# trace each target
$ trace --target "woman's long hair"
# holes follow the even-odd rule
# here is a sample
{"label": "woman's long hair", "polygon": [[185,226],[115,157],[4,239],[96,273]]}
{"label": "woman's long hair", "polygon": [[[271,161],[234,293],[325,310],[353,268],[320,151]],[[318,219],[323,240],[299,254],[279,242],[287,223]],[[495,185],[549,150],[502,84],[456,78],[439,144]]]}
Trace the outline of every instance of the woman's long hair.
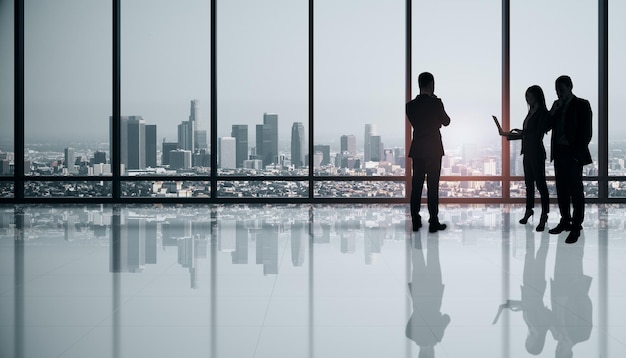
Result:
{"label": "woman's long hair", "polygon": [[541,87],[537,85],[532,85],[534,86],[531,86],[527,89],[526,93],[530,93],[535,99],[539,108],[539,109],[548,111],[547,110],[547,109],[544,92],[543,91]]}

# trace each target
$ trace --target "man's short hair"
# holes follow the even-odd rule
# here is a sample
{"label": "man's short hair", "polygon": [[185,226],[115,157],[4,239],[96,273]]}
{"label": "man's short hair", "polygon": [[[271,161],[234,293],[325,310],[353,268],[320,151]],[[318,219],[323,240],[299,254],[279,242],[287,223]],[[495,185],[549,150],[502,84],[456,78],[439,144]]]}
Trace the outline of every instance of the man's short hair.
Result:
{"label": "man's short hair", "polygon": [[566,75],[562,75],[557,78],[555,82],[556,86],[563,85],[567,86],[567,88],[572,89],[573,87],[573,83],[570,77]]}
{"label": "man's short hair", "polygon": [[418,84],[420,89],[425,88],[432,82],[434,81],[434,78],[432,74],[428,72],[422,72],[418,77]]}

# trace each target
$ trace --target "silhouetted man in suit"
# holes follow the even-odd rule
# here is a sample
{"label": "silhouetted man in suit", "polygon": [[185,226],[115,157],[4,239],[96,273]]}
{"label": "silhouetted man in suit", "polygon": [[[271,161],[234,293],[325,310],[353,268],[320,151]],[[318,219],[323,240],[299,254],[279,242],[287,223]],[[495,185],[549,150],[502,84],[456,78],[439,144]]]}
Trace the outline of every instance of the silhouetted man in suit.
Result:
{"label": "silhouetted man in suit", "polygon": [[447,225],[439,223],[438,214],[438,195],[441,166],[441,160],[444,153],[440,130],[441,126],[448,126],[451,120],[444,109],[443,102],[434,95],[434,78],[431,73],[423,72],[418,77],[420,92],[416,98],[407,103],[406,108],[407,117],[413,128],[413,140],[408,154],[412,159],[413,174],[412,181],[412,190],[410,202],[413,231],[417,231],[422,225],[419,213],[421,196],[425,177],[427,178],[427,193],[429,217],[429,232],[434,232],[445,229]]}
{"label": "silhouetted man in suit", "polygon": [[[592,136],[592,111],[588,101],[577,97],[572,93],[573,84],[570,76],[559,76],[555,83],[558,100],[555,101],[550,111],[552,118],[551,160],[554,160],[556,186],[559,208],[561,216],[559,224],[548,232],[552,234],[558,234],[564,231],[570,231],[565,243],[575,243],[580,235],[584,216],[584,193],[582,179],[582,166],[593,163],[588,146]],[[573,217],[570,213],[570,202],[573,206]]]}

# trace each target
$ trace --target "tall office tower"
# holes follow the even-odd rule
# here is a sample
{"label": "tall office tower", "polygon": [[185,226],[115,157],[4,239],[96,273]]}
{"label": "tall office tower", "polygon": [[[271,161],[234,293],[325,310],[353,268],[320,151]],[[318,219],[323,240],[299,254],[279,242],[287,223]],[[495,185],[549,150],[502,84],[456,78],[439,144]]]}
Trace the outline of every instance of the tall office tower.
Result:
{"label": "tall office tower", "polygon": [[191,168],[192,160],[191,151],[180,149],[170,151],[169,159],[170,161],[170,168],[177,169],[187,169]]}
{"label": "tall office tower", "polygon": [[320,165],[322,166],[330,164],[330,146],[328,145],[315,145],[314,148],[314,152],[321,152],[323,156]]}
{"label": "tall office tower", "polygon": [[77,173],[77,171],[75,167],[75,159],[76,161],[74,149],[70,147],[68,147],[64,149],[64,164],[67,169],[67,172],[71,174]]}
{"label": "tall office tower", "polygon": [[145,231],[145,264],[157,264],[157,221],[144,221]]}
{"label": "tall office tower", "polygon": [[145,150],[146,154],[145,163],[146,167],[155,168],[157,167],[157,125],[145,125],[145,135],[146,139],[145,144]]}
{"label": "tall office tower", "polygon": [[[262,146],[263,151],[261,153],[264,166],[277,162],[278,150],[278,114],[264,113],[263,117]],[[258,132],[257,135],[258,138]]]}
{"label": "tall office tower", "polygon": [[178,143],[176,142],[165,142],[165,138],[162,144],[162,154],[161,165],[169,165],[170,163],[170,152],[178,149]]}
{"label": "tall office tower", "polygon": [[236,145],[235,138],[231,137],[222,137],[218,139],[219,167],[223,169],[236,169]]}
{"label": "tall office tower", "polygon": [[236,168],[243,168],[243,162],[248,159],[248,125],[238,125],[234,124],[236,125],[232,125],[231,137],[235,138],[236,154]]}
{"label": "tall office tower", "polygon": [[259,159],[263,161],[263,124],[257,124],[256,127],[256,132],[255,137],[256,141],[256,145],[253,151],[253,155],[254,159]]}
{"label": "tall office tower", "polygon": [[378,162],[383,160],[383,145],[381,136],[376,135],[372,135],[371,137],[370,135],[370,161]]}
{"label": "tall office tower", "polygon": [[305,165],[304,160],[305,149],[305,145],[304,128],[303,123],[299,122],[294,122],[292,126],[291,137],[291,161],[295,168],[300,168]]}
{"label": "tall office tower", "polygon": [[96,151],[94,154],[94,164],[106,164],[106,153],[101,151]]}
{"label": "tall office tower", "polygon": [[348,152],[349,155],[354,156],[356,155],[356,137],[353,135],[342,135],[340,141],[340,153]]}
{"label": "tall office tower", "polygon": [[180,149],[187,150],[192,152],[195,150],[194,139],[194,127],[195,123],[192,121],[184,121],[178,125],[178,145]]}
{"label": "tall office tower", "polygon": [[128,156],[126,164],[127,169],[146,169],[146,140],[145,121],[139,116],[130,116],[127,121],[127,140]]}
{"label": "tall office tower", "polygon": [[190,112],[189,121],[194,122],[195,124],[195,129],[198,130],[203,129],[203,127],[200,121],[199,109],[200,107],[198,98],[193,100],[191,100]]}
{"label": "tall office tower", "polygon": [[375,135],[377,134],[376,125],[372,124],[365,124],[364,139],[364,160],[365,162],[373,160],[371,158],[372,153],[371,152],[371,136]]}

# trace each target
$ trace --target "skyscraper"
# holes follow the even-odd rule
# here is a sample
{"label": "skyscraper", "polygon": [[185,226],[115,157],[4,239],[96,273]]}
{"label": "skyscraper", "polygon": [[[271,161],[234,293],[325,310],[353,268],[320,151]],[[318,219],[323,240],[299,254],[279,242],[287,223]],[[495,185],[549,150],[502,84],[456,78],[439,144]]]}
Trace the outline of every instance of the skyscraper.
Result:
{"label": "skyscraper", "polygon": [[127,169],[146,169],[146,139],[145,122],[141,116],[130,116],[127,121],[127,141],[128,155],[126,165]]}
{"label": "skyscraper", "polygon": [[356,155],[356,137],[353,135],[342,135],[340,139],[340,151],[343,155],[344,152],[348,152],[349,155],[354,156]]}
{"label": "skyscraper", "polygon": [[383,160],[383,145],[381,136],[377,135],[374,135],[370,136],[370,161],[378,162]]}
{"label": "skyscraper", "polygon": [[376,130],[376,125],[372,124],[365,124],[364,139],[364,160],[365,162],[370,161],[372,160],[371,155],[372,157],[371,148],[371,136],[376,135],[377,131]]}
{"label": "skyscraper", "polygon": [[[268,165],[277,162],[278,148],[278,114],[264,113],[263,117],[262,134],[262,151],[256,153],[260,154],[264,165]],[[259,133],[257,132],[257,138],[259,137]],[[257,125],[257,131],[259,128]],[[257,149],[259,144],[257,143]]]}
{"label": "skyscraper", "polygon": [[145,163],[146,167],[156,168],[157,164],[157,125],[145,125],[145,135],[146,139],[145,144],[145,150],[146,154]]}
{"label": "skyscraper", "polygon": [[304,128],[303,123],[299,122],[294,122],[292,126],[291,139],[291,161],[295,168],[301,168],[304,164],[305,145]]}
{"label": "skyscraper", "polygon": [[248,125],[238,125],[236,124],[232,126],[231,137],[235,138],[236,154],[236,168],[243,168],[243,162],[248,159]]}
{"label": "skyscraper", "polygon": [[200,117],[200,104],[198,99],[193,99],[195,100],[191,100],[189,122],[193,122],[193,148],[190,150],[195,151],[204,149],[208,149],[208,137],[207,132],[204,128],[203,124]]}
{"label": "skyscraper", "polygon": [[194,128],[195,123],[192,121],[184,121],[178,125],[178,145],[180,149],[187,150],[193,152],[195,148],[194,141],[194,135],[195,137]]}
{"label": "skyscraper", "polygon": [[236,145],[235,138],[231,137],[222,137],[218,139],[218,145],[219,159],[220,163],[219,167],[223,169],[232,169],[236,168]]}
{"label": "skyscraper", "polygon": [[69,174],[73,174],[77,172],[75,168],[75,153],[73,148],[72,147],[68,147],[64,149],[64,159],[65,167],[66,167]]}

